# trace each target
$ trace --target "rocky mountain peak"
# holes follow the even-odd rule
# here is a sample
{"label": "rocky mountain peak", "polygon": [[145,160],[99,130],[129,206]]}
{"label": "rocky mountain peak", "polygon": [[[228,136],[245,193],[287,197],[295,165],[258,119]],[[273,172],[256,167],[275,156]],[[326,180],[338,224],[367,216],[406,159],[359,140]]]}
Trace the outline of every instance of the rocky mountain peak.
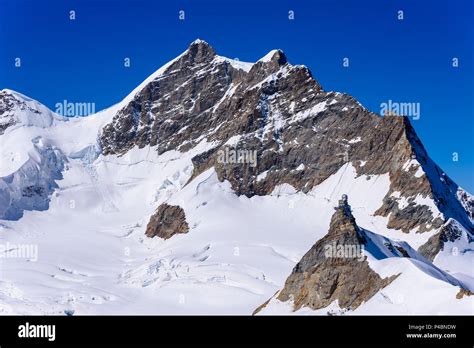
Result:
{"label": "rocky mountain peak", "polygon": [[331,220],[328,235],[336,236],[341,234],[348,233],[354,235],[362,244],[363,240],[361,236],[354,217],[352,214],[351,208],[348,202],[348,197],[344,194],[339,201]]}
{"label": "rocky mountain peak", "polygon": [[[408,232],[418,225],[418,232],[424,232],[434,228],[440,228],[447,219],[453,218],[460,222],[470,233],[474,233],[474,226],[469,217],[470,209],[463,206],[458,196],[460,188],[432,161],[407,116],[387,115],[381,118],[375,128],[374,138],[375,142],[369,143],[361,143],[361,147],[372,146],[380,140],[379,148],[370,150],[373,155],[361,171],[366,174],[376,174],[389,173],[391,183],[389,192],[383,201],[383,205],[376,211],[376,215],[380,215],[389,217],[388,227]],[[415,203],[417,197],[425,197],[433,200],[436,208],[429,208],[425,205]],[[408,204],[400,204],[404,199],[408,199]],[[356,152],[366,152],[367,148]]]}
{"label": "rocky mountain peak", "polygon": [[[358,176],[370,177],[389,174],[390,187],[381,207],[374,213],[389,218],[388,227],[406,232],[414,230],[422,232],[441,227],[447,218],[455,218],[472,232],[472,224],[457,196],[457,187],[429,158],[408,117],[395,115],[381,116],[371,112],[347,94],[325,91],[305,66],[289,64],[282,50],[273,50],[254,64],[240,64],[236,61],[218,56],[209,44],[199,39],[190,45],[187,51],[163,68],[160,75],[146,85],[103,129],[99,142],[104,154],[124,154],[134,146],[143,147],[149,145],[161,153],[171,150],[186,152],[204,139],[215,144],[213,148],[193,158],[193,178],[213,166],[220,181],[229,181],[235,193],[249,196],[270,194],[277,185],[288,184],[305,194],[342,168],[355,167]],[[252,163],[222,163],[218,157],[219,151],[229,147],[256,153],[256,160]],[[434,200],[436,207],[421,203],[423,199]]]}
{"label": "rocky mountain peak", "polygon": [[287,59],[285,53],[280,49],[274,49],[267,53],[267,54],[257,61],[257,63],[265,63],[272,62],[280,64],[278,65],[283,65],[287,63]]}
{"label": "rocky mountain peak", "polygon": [[216,54],[215,50],[210,44],[203,40],[197,39],[190,44],[187,50],[181,58],[180,60],[188,64],[197,64],[204,63],[212,61]]}
{"label": "rocky mountain peak", "polygon": [[255,63],[250,72],[250,74],[263,76],[267,76],[270,74],[278,72],[282,67],[288,64],[287,58],[282,50],[277,49],[271,51]]}
{"label": "rocky mountain peak", "polygon": [[282,50],[278,49],[270,51],[267,55],[266,55],[260,59],[257,63],[269,64],[269,63],[281,66],[287,63],[287,58],[285,54]]}
{"label": "rocky mountain peak", "polygon": [[55,120],[63,120],[65,119],[55,114],[44,105],[20,93],[8,89],[0,90],[0,134],[13,125],[20,124],[27,126],[35,126],[44,128],[52,125]]}
{"label": "rocky mountain peak", "polygon": [[[38,103],[12,91],[0,91],[0,133],[3,119],[8,128],[0,137],[4,145],[2,168],[7,175],[0,179],[0,219],[19,220],[25,210],[49,210],[38,220],[39,213],[25,214],[24,220],[10,224],[14,227],[39,223],[38,231],[61,232],[50,228],[49,217],[58,213],[79,224],[78,231],[90,231],[90,238],[98,237],[96,231],[117,231],[106,235],[125,237],[140,250],[148,250],[135,259],[145,261],[124,274],[124,265],[119,266],[111,281],[119,281],[161,286],[161,282],[202,279],[201,265],[213,265],[204,281],[215,283],[235,265],[235,258],[228,253],[229,246],[245,245],[242,266],[243,291],[269,297],[289,273],[294,255],[303,256],[293,269],[284,286],[272,299],[285,307],[318,309],[339,307],[342,311],[356,309],[377,294],[368,308],[385,300],[398,309],[404,307],[380,291],[397,276],[384,270],[406,269],[398,279],[403,296],[412,291],[410,282],[423,275],[404,265],[424,263],[427,275],[457,286],[461,283],[441,272],[448,268],[455,274],[466,272],[473,240],[474,197],[460,188],[429,158],[408,117],[390,114],[382,117],[368,110],[347,94],[324,90],[306,67],[290,65],[281,51],[275,50],[254,64],[218,56],[210,45],[198,39],[183,53],[158,70],[136,88],[119,104],[100,115],[68,122],[55,122],[57,116]],[[256,262],[251,255],[255,247],[268,262]],[[80,197],[74,212],[57,203],[75,202]],[[422,281],[421,296],[435,283]],[[144,242],[143,233],[149,238],[159,237],[163,241]],[[430,264],[429,260],[440,262],[439,269]],[[52,125],[52,129],[37,129],[36,126]],[[417,253],[405,240],[416,243]],[[183,273],[180,264],[191,266]],[[398,240],[390,240],[385,234],[396,236]],[[100,219],[89,219],[102,212]],[[386,258],[405,258],[380,262]],[[216,269],[215,254],[220,261]],[[450,257],[456,250],[456,259]]]}
{"label": "rocky mountain peak", "polygon": [[0,91],[0,115],[3,115],[7,113],[16,108],[20,109],[26,107],[26,105],[25,101],[21,98],[19,94],[13,91],[6,89]]}
{"label": "rocky mountain peak", "polygon": [[[347,200],[347,196],[344,195],[335,209],[327,235],[321,239],[305,254],[287,279],[283,288],[277,295],[277,299],[284,302],[291,301],[295,311],[305,306],[315,310],[326,307],[336,301],[340,308],[353,310],[369,299],[380,290],[392,282],[397,277],[382,278],[374,271],[370,267],[363,252],[366,242],[364,233],[357,225]],[[258,308],[254,313],[256,313],[266,306],[267,303]]]}

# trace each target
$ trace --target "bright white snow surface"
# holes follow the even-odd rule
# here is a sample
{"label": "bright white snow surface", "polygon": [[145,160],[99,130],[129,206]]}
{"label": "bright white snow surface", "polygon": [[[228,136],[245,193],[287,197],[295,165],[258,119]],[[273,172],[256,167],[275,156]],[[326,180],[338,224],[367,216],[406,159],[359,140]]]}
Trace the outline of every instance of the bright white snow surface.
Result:
{"label": "bright white snow surface", "polygon": [[[26,126],[8,128],[0,137],[0,179],[8,182],[10,175],[19,172],[28,161],[35,160],[39,171],[45,158],[38,154],[34,144],[46,144],[64,158],[62,177],[54,179],[56,186],[47,210],[25,210],[23,217],[16,220],[0,220],[0,245],[33,245],[38,247],[38,260],[10,257],[15,249],[0,252],[0,314],[63,314],[72,309],[77,314],[249,314],[282,288],[293,267],[313,244],[327,233],[331,216],[342,194],[347,194],[358,224],[362,227],[386,237],[407,242],[416,250],[434,233],[405,233],[387,228],[387,217],[373,216],[389,189],[389,175],[358,177],[352,164],[347,164],[308,194],[297,192],[288,184],[278,186],[269,196],[238,197],[227,182],[219,182],[213,169],[207,170],[186,185],[192,173],[192,157],[215,146],[204,138],[196,147],[185,153],[170,151],[158,156],[154,148],[133,149],[122,157],[100,155],[96,140],[102,128],[147,82],[160,76],[166,68],[162,67],[119,104],[89,117],[64,120],[56,118],[45,128],[43,122],[31,122]],[[359,313],[472,313],[472,299],[456,300],[457,287],[433,274],[405,259],[390,257],[372,262],[378,272],[403,273],[397,280],[358,309]],[[191,231],[165,240],[145,237],[146,224],[157,207],[164,202],[182,206]],[[447,254],[439,257],[440,269],[453,266],[454,276],[467,268],[454,262]],[[461,281],[471,284],[471,279],[464,270]],[[400,306],[394,298],[400,295],[405,302]],[[327,314],[325,309],[310,314]],[[37,106],[41,115],[48,112]],[[460,245],[467,253],[468,246]],[[391,301],[384,301],[386,293]]]}
{"label": "bright white snow surface", "polygon": [[269,52],[263,57],[258,60],[258,62],[266,63],[270,61],[274,56],[276,54],[281,51],[276,49],[274,50],[272,50]]}
{"label": "bright white snow surface", "polygon": [[[70,138],[62,131],[48,130],[47,134],[65,145],[60,149],[69,156],[69,169],[65,171],[47,211],[27,211],[19,221],[3,221],[0,228],[0,243],[37,245],[39,254],[36,263],[25,258],[0,258],[0,311],[4,314],[64,314],[64,310],[74,310],[76,314],[249,314],[281,288],[294,266],[311,246],[327,232],[333,209],[342,193],[347,193],[359,223],[372,230],[378,226],[383,233],[405,238],[416,245],[428,236],[386,230],[386,220],[370,215],[377,209],[388,190],[388,175],[370,178],[355,177],[355,169],[350,165],[346,165],[307,195],[297,193],[288,185],[282,185],[269,196],[248,198],[235,196],[228,182],[220,182],[211,168],[184,187],[192,171],[191,157],[214,146],[204,140],[192,150],[183,154],[173,151],[158,156],[153,148],[133,149],[123,157],[94,155],[91,136],[78,137],[102,124],[96,117],[72,120]],[[145,238],[144,233],[150,214],[164,201],[184,207],[190,230],[188,234],[174,236],[168,240]],[[422,298],[437,303],[448,303],[451,307],[434,306],[435,311],[464,312],[452,295],[456,288],[442,281],[425,277],[415,292],[417,304]],[[372,306],[371,313],[427,312],[432,308],[420,306],[408,309],[389,305],[380,310]],[[422,273],[397,263],[412,272],[404,277],[419,277]],[[447,297],[427,299],[426,293],[438,294]],[[408,298],[414,294],[403,292]],[[106,112],[102,117],[109,118]]]}

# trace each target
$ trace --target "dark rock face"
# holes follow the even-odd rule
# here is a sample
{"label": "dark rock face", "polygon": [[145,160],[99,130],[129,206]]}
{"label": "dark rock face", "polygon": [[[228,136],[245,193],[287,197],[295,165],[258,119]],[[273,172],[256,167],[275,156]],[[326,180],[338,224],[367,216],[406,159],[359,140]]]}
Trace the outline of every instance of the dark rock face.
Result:
{"label": "dark rock face", "polygon": [[[433,261],[436,256],[440,251],[444,249],[445,243],[450,242],[454,242],[460,239],[462,235],[462,231],[456,222],[451,220],[443,226],[438,233],[429,238],[427,242],[418,248],[418,252],[429,260]],[[468,233],[468,237],[470,241],[474,240]]]}
{"label": "dark rock face", "polygon": [[303,257],[300,262],[296,265],[277,298],[282,301],[293,300],[295,311],[303,307],[308,307],[314,310],[326,307],[337,299],[340,307],[353,310],[369,299],[376,293],[395,279],[395,276],[383,279],[371,269],[361,251],[366,242],[366,238],[363,231],[356,225],[355,220],[349,210],[339,206],[332,218],[328,234],[316,243]]}
{"label": "dark rock face", "polygon": [[18,106],[20,110],[24,109],[28,109],[32,112],[38,113],[38,111],[29,109],[25,103],[22,103],[16,99],[13,95],[5,91],[0,91],[0,135],[4,133],[7,128],[13,126],[16,122],[12,110],[14,107]]}
{"label": "dark rock face", "polygon": [[22,124],[26,126],[50,127],[55,121],[66,121],[67,119],[53,113],[43,105],[19,93],[5,89],[0,91],[0,136],[9,128],[16,125]]}
{"label": "dark rock face", "polygon": [[181,233],[186,233],[189,231],[189,227],[186,221],[184,210],[178,206],[173,206],[163,203],[158,208],[151,218],[147,226],[145,234],[151,238],[155,236],[165,239],[170,239],[173,235]]}
{"label": "dark rock face", "polygon": [[31,185],[26,187],[22,190],[22,196],[25,197],[32,197],[36,195],[39,196],[43,196],[45,195],[45,191],[44,187]]}
{"label": "dark rock face", "polygon": [[[228,180],[238,195],[268,195],[277,185],[286,183],[305,193],[329,177],[349,161],[355,166],[358,175],[372,175],[389,174],[391,182],[390,189],[376,214],[389,217],[388,227],[408,232],[413,229],[422,232],[440,227],[449,218],[455,218],[474,234],[474,227],[456,195],[458,187],[430,160],[407,117],[389,115],[382,117],[368,111],[349,95],[324,91],[306,67],[290,65],[282,51],[272,51],[265,59],[253,64],[249,70],[242,69],[234,62],[216,55],[214,49],[202,40],[194,43],[158,77],[137,93],[133,100],[116,114],[112,122],[105,126],[100,137],[103,154],[123,154],[133,147],[155,146],[159,153],[171,150],[187,151],[204,139],[216,144],[214,148],[193,158],[193,177],[214,166],[220,181]],[[256,152],[256,164],[223,162],[218,160],[219,152],[226,150]],[[414,200],[417,195],[434,199],[442,215],[436,217],[427,206],[415,204]],[[395,191],[412,203],[402,209],[392,195]],[[405,167],[414,157],[427,175],[416,176],[417,166]],[[267,176],[260,181],[256,177],[265,171]]]}
{"label": "dark rock face", "polygon": [[461,203],[468,215],[468,217],[472,222],[474,219],[474,197],[463,190],[459,188],[457,192],[457,195]]}
{"label": "dark rock face", "polygon": [[[208,45],[204,43],[193,43],[185,54],[179,59],[169,66],[164,74],[150,83],[136,96],[134,100],[118,113],[110,124],[104,127],[101,139],[101,143],[104,154],[116,153],[122,154],[135,145],[141,148],[147,145],[156,146],[159,153],[174,149],[188,141],[192,141],[201,135],[200,131],[209,126],[207,118],[210,112],[210,108],[220,100],[228,88],[233,78],[238,78],[240,72],[232,68],[227,61],[216,59],[214,50]],[[186,126],[190,128],[185,132],[177,133]],[[193,128],[199,124],[199,128]]]}

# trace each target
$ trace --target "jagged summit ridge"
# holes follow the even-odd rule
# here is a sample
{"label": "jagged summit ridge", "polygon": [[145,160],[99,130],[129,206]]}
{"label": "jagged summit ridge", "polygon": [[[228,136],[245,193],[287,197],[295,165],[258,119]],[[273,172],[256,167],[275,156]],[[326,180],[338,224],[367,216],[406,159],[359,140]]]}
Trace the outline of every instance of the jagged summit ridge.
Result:
{"label": "jagged summit ridge", "polygon": [[4,88],[0,93],[0,135],[8,128],[16,125],[31,126],[44,128],[52,126],[56,121],[65,121],[67,119],[54,113],[45,106],[37,101],[30,98],[18,92]]}
{"label": "jagged summit ridge", "polygon": [[[358,175],[374,176],[390,173],[391,187],[376,215],[389,217],[389,227],[407,232],[416,229],[421,232],[440,227],[449,218],[455,218],[472,231],[472,224],[457,196],[456,185],[429,159],[408,118],[394,115],[382,117],[367,110],[349,95],[324,91],[307,67],[290,65],[281,50],[272,51],[248,69],[239,69],[229,60],[218,57],[208,43],[198,42],[191,44],[188,50],[163,69],[160,76],[143,87],[101,132],[100,143],[104,154],[123,154],[133,147],[154,146],[160,154],[170,150],[186,151],[204,140],[217,144],[212,149],[193,160],[194,167],[193,178],[208,168],[215,168],[220,180],[228,180],[236,193],[248,196],[269,194],[277,185],[286,183],[304,192],[308,192],[349,162],[356,167]],[[243,166],[238,163],[219,163],[217,154],[229,147],[229,141],[233,147],[256,152],[258,160],[255,166]],[[426,199],[434,200],[433,206],[423,204]],[[265,172],[265,179],[257,180]],[[305,170],[295,170],[303,165]]]}
{"label": "jagged summit ridge", "polygon": [[[281,290],[274,298],[299,313],[301,309],[326,314],[336,303],[340,312],[436,314],[441,308],[449,313],[466,313],[472,301],[471,253],[473,197],[458,187],[430,160],[407,117],[392,115],[382,117],[367,110],[349,95],[324,90],[306,67],[290,65],[278,50],[253,64],[219,56],[203,42],[197,42],[175,59],[163,66],[117,105],[95,115],[52,124],[44,127],[17,123],[0,135],[1,160],[0,173],[0,228],[6,240],[38,244],[43,251],[38,264],[3,259],[3,279],[0,289],[7,312],[62,314],[66,302],[79,313],[123,313],[123,308],[134,312],[165,313],[251,313],[256,306]],[[186,286],[186,307],[176,303],[176,296]],[[77,301],[71,302],[63,297],[66,284]],[[334,210],[337,200],[344,192],[350,197]],[[222,157],[231,152],[252,154],[247,157]],[[41,281],[48,285],[48,295],[35,285]],[[22,309],[10,309],[4,302],[15,303]],[[25,108],[28,119],[39,115]],[[339,253],[355,251],[350,257],[341,257]],[[96,301],[91,302],[85,293],[93,293]],[[124,257],[124,246],[134,257]],[[8,116],[17,117],[16,106]]]}
{"label": "jagged summit ridge", "polygon": [[[114,108],[118,111],[109,123],[99,131],[99,145],[104,155],[115,154],[122,155],[134,147],[153,146],[160,154],[173,149],[184,152],[194,147],[201,141],[214,142],[217,146],[193,159],[193,178],[206,169],[214,167],[220,180],[228,180],[236,193],[248,196],[269,194],[277,185],[290,184],[298,191],[307,192],[350,163],[356,168],[358,175],[375,175],[390,174],[391,185],[382,205],[375,214],[389,218],[389,228],[402,230],[423,232],[439,228],[450,218],[456,219],[472,234],[474,230],[472,221],[473,207],[466,195],[443,171],[432,162],[407,117],[393,116],[381,117],[365,109],[353,98],[345,94],[324,91],[307,67],[289,65],[282,50],[274,50],[255,63],[244,63],[216,55],[215,51],[207,42],[198,39],[190,44],[187,50],[154,73]],[[256,152],[258,160],[255,166],[242,166],[238,163],[224,165],[218,161],[218,152],[229,146]],[[57,118],[47,108],[41,113],[48,117],[26,117],[26,123],[49,127]],[[14,119],[4,110],[2,124],[5,129],[18,122],[18,114]],[[16,94],[5,90],[1,92],[4,102]],[[29,115],[37,113],[37,108],[29,110]],[[430,199],[434,204],[425,204]]]}
{"label": "jagged summit ridge", "polygon": [[213,47],[203,40],[197,39],[190,44],[187,50],[179,60],[184,64],[202,63],[210,61],[215,57],[216,53]]}
{"label": "jagged summit ridge", "polygon": [[197,45],[201,44],[208,45],[209,45],[206,41],[199,38],[197,38],[197,39],[193,41],[190,45],[196,44]]}

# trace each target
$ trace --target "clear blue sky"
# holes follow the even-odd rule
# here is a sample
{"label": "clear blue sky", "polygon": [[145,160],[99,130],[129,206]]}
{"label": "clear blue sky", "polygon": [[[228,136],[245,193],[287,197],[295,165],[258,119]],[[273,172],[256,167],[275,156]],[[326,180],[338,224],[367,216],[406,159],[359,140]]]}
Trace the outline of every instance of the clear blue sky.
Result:
{"label": "clear blue sky", "polygon": [[[11,88],[36,99],[53,109],[55,104],[63,101],[96,103],[96,111],[119,101],[151,73],[186,49],[189,43],[198,37],[208,41],[220,55],[254,62],[273,48],[283,48],[291,64],[306,64],[325,89],[349,93],[372,111],[379,112],[381,103],[389,100],[421,103],[421,117],[413,124],[431,156],[458,184],[474,193],[473,44],[473,0],[424,1],[420,0],[350,0],[226,1],[184,0],[175,1],[143,0],[0,0],[0,88]],[[122,65],[125,57],[131,58],[131,66],[128,70]],[[344,68],[341,61],[345,57],[350,58],[350,68]],[[21,57],[22,68],[14,68],[15,57]],[[459,67],[455,69],[451,64],[453,57],[459,57]],[[69,10],[76,10],[76,21],[69,20]],[[178,10],[185,10],[185,21],[178,20]],[[397,20],[397,10],[404,10],[404,21]],[[459,162],[452,162],[452,152],[459,152]],[[295,20],[288,20],[288,10],[294,10]]]}

